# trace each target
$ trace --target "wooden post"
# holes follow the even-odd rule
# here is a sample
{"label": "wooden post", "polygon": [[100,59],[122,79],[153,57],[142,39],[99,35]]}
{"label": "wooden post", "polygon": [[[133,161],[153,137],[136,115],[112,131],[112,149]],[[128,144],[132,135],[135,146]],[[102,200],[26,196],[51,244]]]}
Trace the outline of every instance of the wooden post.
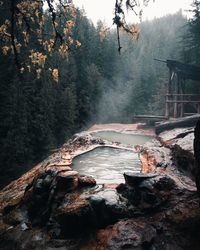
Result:
{"label": "wooden post", "polygon": [[177,99],[177,95],[175,95],[174,98],[174,118],[177,118],[178,112],[178,106]]}
{"label": "wooden post", "polygon": [[[183,102],[181,103],[180,112],[180,117],[183,117],[184,115],[184,103]],[[183,96],[181,96],[181,98],[183,101]]]}
{"label": "wooden post", "polygon": [[171,89],[172,73],[171,67],[169,70],[169,80],[167,84],[167,91],[165,103],[165,116],[168,120],[169,119],[170,113],[170,105],[169,100]]}
{"label": "wooden post", "polygon": [[179,76],[178,75],[179,80],[179,84],[180,98],[181,103],[180,104],[180,117],[183,117],[184,113],[184,109],[183,96],[183,88],[182,83],[183,85],[183,79]]}
{"label": "wooden post", "polygon": [[174,99],[174,118],[177,118],[178,112],[178,105],[177,100],[178,102],[178,96],[176,95],[180,93],[176,93],[178,92],[178,80],[177,83],[175,80],[174,82],[174,94],[175,92]]}
{"label": "wooden post", "polygon": [[169,98],[169,94],[167,94],[165,98],[166,98],[165,103],[165,116],[168,120],[169,116],[169,111],[170,107]]}

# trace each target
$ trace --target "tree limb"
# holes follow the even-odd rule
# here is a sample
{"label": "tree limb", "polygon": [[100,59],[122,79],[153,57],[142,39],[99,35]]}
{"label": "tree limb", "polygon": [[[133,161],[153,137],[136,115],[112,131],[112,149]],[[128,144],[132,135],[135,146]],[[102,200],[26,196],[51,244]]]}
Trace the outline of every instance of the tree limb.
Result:
{"label": "tree limb", "polygon": [[18,69],[22,68],[19,66],[21,66],[19,62],[18,53],[15,42],[15,14],[16,6],[16,2],[17,1],[13,0],[11,2],[11,44],[13,49],[14,55],[14,57],[15,63]]}

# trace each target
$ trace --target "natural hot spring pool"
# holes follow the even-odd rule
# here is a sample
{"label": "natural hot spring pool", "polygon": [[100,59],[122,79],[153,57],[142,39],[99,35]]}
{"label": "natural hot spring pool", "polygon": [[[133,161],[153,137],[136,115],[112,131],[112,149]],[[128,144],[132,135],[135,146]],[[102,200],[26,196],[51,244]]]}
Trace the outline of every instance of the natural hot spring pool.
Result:
{"label": "natural hot spring pool", "polygon": [[99,147],[87,153],[81,155],[74,158],[72,166],[73,169],[78,171],[81,174],[89,175],[93,176],[96,180],[98,184],[109,183],[124,183],[123,172],[132,172],[139,173],[141,169],[141,164],[137,154],[132,151],[128,150],[114,148],[108,147]]}
{"label": "natural hot spring pool", "polygon": [[115,142],[119,142],[123,144],[129,144],[134,146],[135,145],[142,145],[146,142],[151,140],[154,137],[150,136],[135,134],[130,134],[122,133],[111,131],[101,131],[99,132],[94,132],[90,134],[95,137],[99,137],[102,139]]}

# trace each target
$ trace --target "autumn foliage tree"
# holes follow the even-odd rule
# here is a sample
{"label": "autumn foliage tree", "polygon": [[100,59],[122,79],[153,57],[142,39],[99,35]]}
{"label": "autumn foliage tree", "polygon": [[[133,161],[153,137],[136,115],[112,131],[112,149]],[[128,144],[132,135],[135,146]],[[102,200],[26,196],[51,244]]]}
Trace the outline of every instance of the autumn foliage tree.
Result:
{"label": "autumn foliage tree", "polygon": [[[14,0],[12,1],[6,1],[2,2],[1,7],[2,11],[5,8],[10,9],[10,18],[4,20],[0,27],[0,38],[4,45],[2,47],[2,51],[4,55],[11,53],[14,55],[15,63],[21,73],[25,71],[34,71],[39,78],[44,67],[47,62],[47,57],[52,55],[56,49],[63,56],[67,56],[71,45],[81,46],[78,41],[74,41],[71,35],[71,30],[74,24],[74,20],[76,17],[76,8],[71,4],[64,4],[60,2],[58,6],[54,6],[52,1],[47,1],[47,10],[44,9],[44,2],[39,0],[33,1],[20,1]],[[56,67],[52,69],[50,67],[49,70],[52,75],[54,80],[58,82],[58,70]],[[45,23],[51,16],[51,27],[49,31],[45,30]],[[26,59],[23,63],[20,59],[20,52],[26,53]],[[57,15],[58,17],[66,21],[60,25]],[[39,49],[36,49],[35,43],[37,43]]]}
{"label": "autumn foliage tree", "polygon": [[[0,7],[2,12],[6,8],[10,10],[10,15],[0,25],[0,38],[3,43],[2,50],[4,55],[10,53],[14,54],[15,63],[21,73],[25,71],[34,71],[39,79],[44,68],[44,64],[48,64],[48,55],[52,56],[55,51],[58,51],[62,57],[67,57],[70,51],[72,46],[80,47],[81,45],[80,41],[73,39],[71,31],[74,25],[77,13],[77,10],[71,0],[61,0],[57,1],[49,0],[37,0],[31,1],[17,0],[7,1],[3,0]],[[147,6],[149,0],[143,0],[140,2],[135,0],[116,0],[114,8],[113,24],[116,25],[117,32],[118,48],[119,52],[121,51],[120,34],[120,28],[133,36],[137,39],[139,35],[139,30],[137,25],[128,25],[126,22],[125,9],[132,10],[134,14],[141,18],[142,12],[140,6],[141,2]],[[58,82],[59,74],[59,70],[56,66],[53,68],[49,67],[49,72],[57,83]],[[51,18],[51,26],[49,31],[45,30],[44,28],[48,18]],[[35,37],[34,42],[39,44],[39,50],[35,50],[35,45],[30,43],[31,37]],[[26,53],[25,61],[20,60],[20,50],[23,54]],[[100,33],[102,37],[107,29],[102,29]]]}

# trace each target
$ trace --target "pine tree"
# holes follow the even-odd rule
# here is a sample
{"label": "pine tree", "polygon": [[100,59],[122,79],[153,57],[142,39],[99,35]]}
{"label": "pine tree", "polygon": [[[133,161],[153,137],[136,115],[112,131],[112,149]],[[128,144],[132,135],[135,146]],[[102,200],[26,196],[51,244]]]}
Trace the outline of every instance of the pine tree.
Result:
{"label": "pine tree", "polygon": [[199,0],[195,0],[193,3],[193,9],[191,12],[193,13],[193,17],[189,20],[187,27],[187,32],[183,38],[184,39],[184,43],[183,44],[185,45],[184,52],[184,57],[186,62],[198,65],[200,65],[200,31],[199,33],[200,27],[200,2]]}

